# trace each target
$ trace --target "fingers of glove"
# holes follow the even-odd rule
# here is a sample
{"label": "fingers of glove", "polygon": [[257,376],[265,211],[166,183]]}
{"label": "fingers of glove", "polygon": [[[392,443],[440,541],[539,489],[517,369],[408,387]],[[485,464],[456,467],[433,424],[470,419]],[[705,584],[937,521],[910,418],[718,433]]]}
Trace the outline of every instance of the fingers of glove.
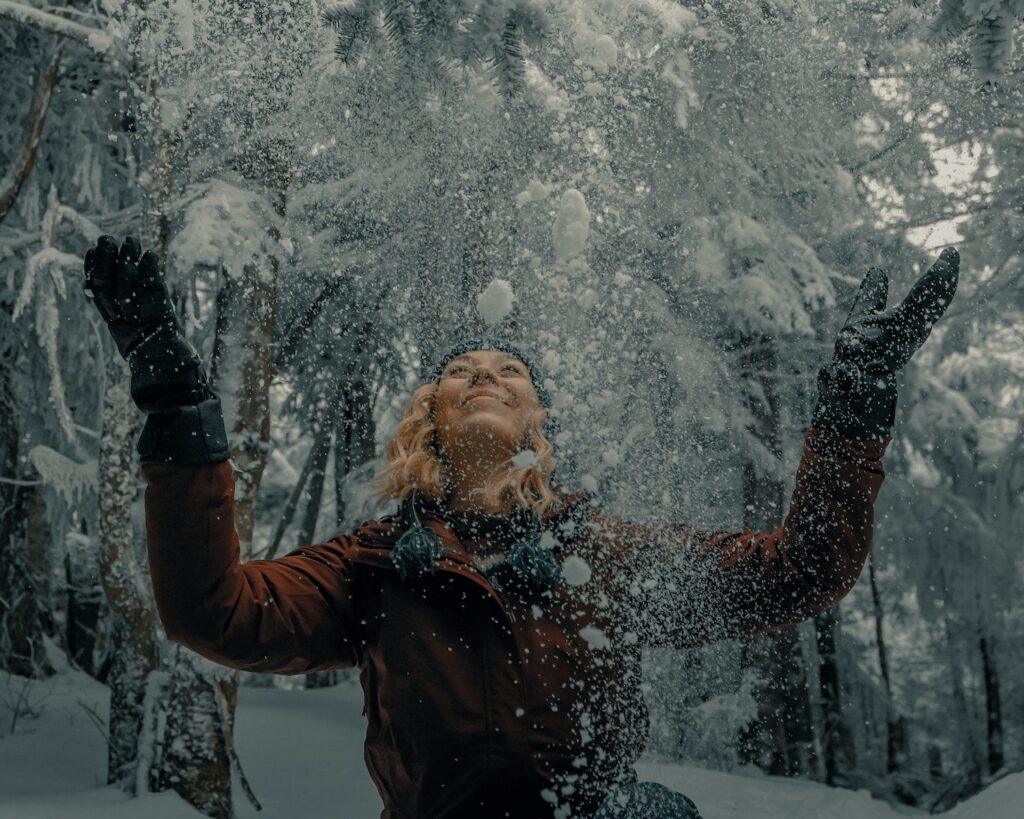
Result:
{"label": "fingers of glove", "polygon": [[148,325],[174,319],[174,314],[172,302],[159,268],[160,264],[158,255],[150,250],[143,255],[139,263],[136,281],[135,295],[140,323]]}
{"label": "fingers of glove", "polygon": [[878,317],[870,316],[844,326],[838,335],[835,350],[836,359],[854,364],[861,369],[876,371],[885,368],[889,355],[891,344]]}
{"label": "fingers of glove", "polygon": [[886,307],[889,283],[886,273],[881,268],[873,267],[865,275],[859,288],[847,319],[848,324],[873,314],[883,312]]}
{"label": "fingers of glove", "polygon": [[937,261],[913,286],[907,296],[894,312],[894,322],[900,334],[912,348],[910,355],[925,341],[934,325],[943,314],[951,301],[956,290],[959,272],[959,255],[955,248],[949,247],[944,250]]}
{"label": "fingers of glove", "polygon": [[117,245],[113,237],[104,234],[97,241],[96,247],[87,253],[85,262],[86,282],[86,290],[91,293],[94,301],[104,320],[108,322],[116,320],[121,315],[115,300],[114,264],[117,256]]}
{"label": "fingers of glove", "polygon": [[134,297],[138,261],[141,254],[141,245],[135,237],[127,236],[124,241],[118,254],[115,267],[116,287],[116,297],[124,316],[130,320],[137,320],[137,304]]}

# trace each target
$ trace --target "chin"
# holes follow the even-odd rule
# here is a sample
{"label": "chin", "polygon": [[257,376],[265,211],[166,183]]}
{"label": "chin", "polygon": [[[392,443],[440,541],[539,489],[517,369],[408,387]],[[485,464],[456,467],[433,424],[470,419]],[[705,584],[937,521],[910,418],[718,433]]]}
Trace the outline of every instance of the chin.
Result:
{"label": "chin", "polygon": [[457,435],[483,442],[498,444],[506,448],[511,448],[524,437],[523,431],[503,418],[487,413],[474,413],[464,418],[457,426]]}

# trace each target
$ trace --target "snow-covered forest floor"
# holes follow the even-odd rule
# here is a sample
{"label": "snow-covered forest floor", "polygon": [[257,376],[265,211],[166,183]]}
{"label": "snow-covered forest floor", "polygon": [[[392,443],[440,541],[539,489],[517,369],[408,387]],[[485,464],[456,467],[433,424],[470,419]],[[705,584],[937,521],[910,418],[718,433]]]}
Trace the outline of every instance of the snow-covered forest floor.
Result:
{"label": "snow-covered forest floor", "polygon": [[[0,796],[0,819],[184,819],[201,816],[171,791],[131,799],[115,787],[106,787],[106,742],[100,725],[105,724],[110,692],[81,671],[65,671],[49,679],[35,682],[0,672]],[[283,819],[300,815],[305,819],[357,819],[378,816],[381,803],[362,761],[362,693],[354,682],[320,690],[240,689],[236,739],[242,763],[264,809],[258,813],[241,797],[236,800],[239,818]],[[928,814],[908,808],[895,808],[863,791],[830,788],[813,782],[765,776],[753,767],[731,774],[697,767],[646,762],[638,767],[641,778],[659,781],[692,797],[706,819],[879,819]],[[940,815],[954,819],[1017,819],[1024,794],[1024,772],[1007,776],[973,798]],[[18,718],[11,732],[12,704],[20,698],[37,716]]]}

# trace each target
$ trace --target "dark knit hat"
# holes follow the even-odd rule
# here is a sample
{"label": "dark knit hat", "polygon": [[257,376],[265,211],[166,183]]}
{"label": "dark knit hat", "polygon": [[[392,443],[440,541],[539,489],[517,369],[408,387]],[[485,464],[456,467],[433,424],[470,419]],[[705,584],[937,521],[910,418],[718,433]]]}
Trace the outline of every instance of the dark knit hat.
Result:
{"label": "dark knit hat", "polygon": [[517,357],[526,365],[538,395],[541,405],[547,409],[551,409],[552,397],[544,384],[545,375],[539,365],[534,362],[522,349],[510,340],[499,337],[482,337],[471,339],[466,339],[457,343],[442,356],[428,373],[427,378],[432,381],[439,380],[442,372],[447,363],[462,354],[476,350],[492,350],[506,352]]}

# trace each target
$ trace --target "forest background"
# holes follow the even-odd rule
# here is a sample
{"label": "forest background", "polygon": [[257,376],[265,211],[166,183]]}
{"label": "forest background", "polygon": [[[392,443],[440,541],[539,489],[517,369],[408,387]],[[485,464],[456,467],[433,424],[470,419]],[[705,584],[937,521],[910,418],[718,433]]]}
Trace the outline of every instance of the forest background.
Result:
{"label": "forest background", "polygon": [[282,679],[220,670],[163,638],[148,582],[136,443],[141,420],[127,393],[127,371],[81,288],[82,255],[101,233],[138,235],[162,256],[176,305],[224,403],[237,479],[237,525],[245,556],[268,557],[332,536],[384,511],[366,492],[423,364],[457,336],[495,328],[518,335],[544,362],[557,397],[559,480],[596,492],[609,513],[719,528],[773,528],[781,523],[815,393],[814,386],[863,273],[874,264],[889,270],[893,305],[945,244],[957,245],[964,261],[956,301],[904,373],[870,562],[854,591],[829,613],[766,638],[648,655],[646,685],[654,714],[650,754],[726,770],[742,765],[852,788],[930,810],[942,810],[1024,765],[1024,425],[1024,101],[1015,51],[1022,0],[707,0],[349,0],[339,3],[244,0],[0,0],[0,670],[10,672],[0,707],[17,717],[29,687],[67,661],[110,686],[109,779],[131,793],[172,788],[210,817],[232,815],[231,780],[246,782],[231,739],[238,686],[349,685],[346,673]]}

